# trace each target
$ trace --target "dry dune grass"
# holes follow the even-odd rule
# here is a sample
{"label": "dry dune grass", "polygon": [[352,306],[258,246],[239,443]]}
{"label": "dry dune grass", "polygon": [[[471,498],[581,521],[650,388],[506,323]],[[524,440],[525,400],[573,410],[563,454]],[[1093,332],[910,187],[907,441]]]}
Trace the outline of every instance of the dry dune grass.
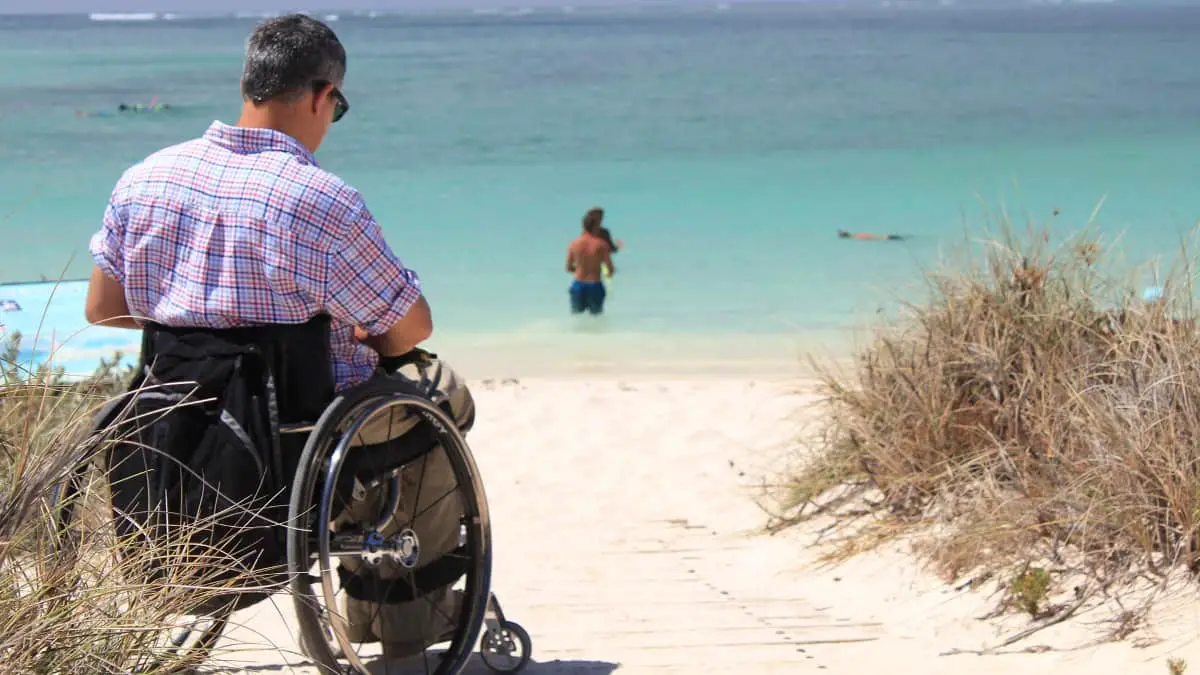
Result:
{"label": "dry dune grass", "polygon": [[0,594],[0,657],[5,672],[41,674],[88,674],[178,671],[193,653],[176,649],[167,639],[183,625],[205,628],[210,624],[180,624],[179,609],[210,597],[235,580],[250,585],[248,576],[239,580],[218,579],[227,556],[191,545],[197,539],[180,530],[168,546],[130,547],[116,537],[107,503],[95,498],[107,483],[95,468],[88,476],[90,488],[76,505],[80,516],[66,533],[51,527],[50,509],[56,489],[101,443],[91,434],[92,420],[102,404],[124,390],[132,374],[115,366],[118,360],[104,363],[92,378],[83,382],[67,382],[60,371],[42,368],[33,373],[18,366],[16,342],[12,340],[0,363]]}
{"label": "dry dune grass", "polygon": [[[1019,236],[1006,229],[984,256],[930,276],[927,298],[878,328],[847,371],[819,367],[825,394],[824,426],[801,469],[786,481],[786,508],[780,527],[817,515],[836,514],[846,536],[834,556],[854,553],[902,532],[920,531],[928,558],[951,578],[1040,565],[1083,577],[1106,589],[1136,574],[1164,575],[1173,568],[1200,571],[1200,342],[1188,253],[1161,284],[1162,298],[1146,300],[1130,274],[1115,273],[1100,240],[1088,231],[1061,245],[1051,245],[1048,231],[1030,231]],[[1012,586],[1047,592],[1040,580],[1020,575]]]}

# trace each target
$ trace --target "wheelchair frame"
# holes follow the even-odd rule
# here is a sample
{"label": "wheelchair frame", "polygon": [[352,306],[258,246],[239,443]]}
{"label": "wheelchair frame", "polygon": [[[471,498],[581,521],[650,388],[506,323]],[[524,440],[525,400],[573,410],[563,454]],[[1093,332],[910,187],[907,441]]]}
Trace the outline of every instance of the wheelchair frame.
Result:
{"label": "wheelchair frame", "polygon": [[[463,494],[465,544],[460,534],[460,544],[476,554],[470,559],[462,606],[451,643],[433,671],[429,671],[429,654],[425,655],[426,673],[433,675],[456,675],[465,667],[478,643],[484,664],[494,672],[517,673],[530,661],[532,645],[526,630],[507,619],[490,587],[492,559],[490,521],[485,491],[468,444],[450,416],[409,382],[393,378],[367,381],[335,397],[315,423],[280,425],[279,434],[309,434],[292,481],[286,538],[290,589],[300,630],[297,638],[306,654],[323,669],[333,673],[368,673],[367,667],[357,655],[340,619],[331,619],[327,614],[338,612],[334,589],[335,559],[358,556],[369,566],[386,556],[415,571],[418,555],[419,543],[410,525],[388,539],[378,534],[386,518],[359,537],[334,535],[330,530],[336,488],[358,431],[376,414],[400,407],[431,427],[455,474],[456,490]],[[213,617],[213,625],[201,634],[194,647],[171,664],[156,664],[152,669],[173,672],[193,667],[206,658],[228,623],[228,614]],[[54,494],[53,525],[60,535],[67,533],[73,514],[71,498],[83,491],[78,481],[93,461],[87,458]],[[374,489],[391,480],[386,514],[395,511],[400,495],[400,473],[403,467],[428,455],[428,449],[376,477],[368,489]],[[171,641],[180,650],[189,635],[185,634]],[[320,583],[322,607],[311,586]],[[419,593],[416,581],[410,583],[414,602]],[[309,573],[315,560],[319,569],[316,577]],[[501,658],[516,660],[501,665]]]}

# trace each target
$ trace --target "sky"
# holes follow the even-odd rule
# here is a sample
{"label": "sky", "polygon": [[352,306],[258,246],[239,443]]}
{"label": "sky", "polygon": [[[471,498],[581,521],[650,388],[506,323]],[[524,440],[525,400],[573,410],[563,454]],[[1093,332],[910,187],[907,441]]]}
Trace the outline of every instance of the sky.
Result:
{"label": "sky", "polygon": [[[267,11],[301,9],[314,11],[327,10],[341,11],[355,9],[396,10],[437,7],[456,9],[462,8],[517,7],[558,7],[569,5],[577,7],[631,4],[674,4],[713,5],[721,3],[735,4],[739,2],[805,2],[814,0],[0,0],[0,14],[43,14],[105,12],[188,12]],[[1152,0],[1118,0],[1125,5],[1160,4]],[[822,2],[854,2],[857,0],[816,0]],[[1007,0],[1016,5],[1029,4],[1021,0]],[[968,0],[961,0],[956,4],[965,5],[973,4]],[[1169,2],[1186,2],[1190,4],[1192,0],[1165,0]],[[994,1],[981,3],[995,6],[998,2]],[[1002,5],[1006,0],[997,0]]]}
{"label": "sky", "polygon": [[[280,10],[299,8],[318,10],[376,9],[381,10],[438,7],[484,8],[491,7],[555,7],[570,5],[577,7],[637,3],[651,4],[657,0],[0,0],[0,13],[69,13],[159,11],[185,12],[189,11]],[[716,4],[717,0],[665,0],[675,4]],[[723,0],[728,3],[739,0]]]}
{"label": "sky", "polygon": [[[185,12],[269,11],[299,9],[315,11],[326,10],[396,10],[437,7],[452,9],[464,8],[517,7],[530,8],[572,6],[579,7],[642,4],[646,5],[663,4],[703,5],[734,4],[741,2],[810,2],[814,0],[0,0],[0,14],[47,14],[103,12]],[[856,2],[856,0],[816,0],[820,2]],[[1021,0],[1008,0],[1014,4],[1027,4]],[[1120,0],[1132,4],[1135,0]]]}

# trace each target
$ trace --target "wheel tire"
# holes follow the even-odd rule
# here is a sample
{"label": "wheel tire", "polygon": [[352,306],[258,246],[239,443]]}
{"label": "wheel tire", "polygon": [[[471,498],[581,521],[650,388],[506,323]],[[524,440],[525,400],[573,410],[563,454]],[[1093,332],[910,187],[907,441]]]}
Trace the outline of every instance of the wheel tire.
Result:
{"label": "wheel tire", "polygon": [[[298,464],[291,495],[287,544],[290,583],[304,651],[325,673],[354,672],[353,666],[345,664],[335,639],[332,645],[322,621],[322,598],[313,592],[313,577],[308,574],[312,565],[311,518],[301,515],[313,513],[315,491],[326,478],[329,469],[325,466],[334,449],[342,423],[375,400],[386,398],[428,399],[414,386],[400,379],[382,378],[369,380],[339,395],[325,410],[310,433]],[[458,654],[442,659],[434,675],[448,675],[459,672],[469,658],[482,625],[490,590],[491,562],[490,527],[485,495],[469,448],[464,442],[454,451],[445,445],[446,435],[440,439],[458,480],[464,475],[471,478],[469,492],[473,494],[475,503],[467,505],[468,512],[474,512],[478,523],[475,527],[482,563],[468,586],[463,611],[464,625],[457,626],[452,644],[459,645]],[[438,410],[443,426],[454,429],[453,420]],[[317,536],[328,536],[327,527],[320,526]]]}
{"label": "wheel tire", "polygon": [[489,646],[490,642],[504,639],[503,636],[495,636],[491,630],[485,631],[482,638],[480,650],[480,655],[486,666],[495,673],[517,673],[526,667],[532,658],[532,641],[527,631],[519,623],[507,621],[501,626],[501,631],[509,633],[508,637],[520,645],[521,656],[515,666],[501,667],[491,661]]}

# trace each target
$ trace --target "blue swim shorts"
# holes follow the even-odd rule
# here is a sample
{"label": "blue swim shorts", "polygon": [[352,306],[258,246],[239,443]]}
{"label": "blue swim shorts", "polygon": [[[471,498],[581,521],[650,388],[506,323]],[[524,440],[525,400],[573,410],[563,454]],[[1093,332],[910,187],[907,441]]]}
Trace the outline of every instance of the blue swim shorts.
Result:
{"label": "blue swim shorts", "polygon": [[569,289],[569,293],[572,313],[579,313],[588,312],[592,314],[599,314],[603,312],[603,307],[606,296],[606,289],[602,282],[592,282],[574,281]]}

